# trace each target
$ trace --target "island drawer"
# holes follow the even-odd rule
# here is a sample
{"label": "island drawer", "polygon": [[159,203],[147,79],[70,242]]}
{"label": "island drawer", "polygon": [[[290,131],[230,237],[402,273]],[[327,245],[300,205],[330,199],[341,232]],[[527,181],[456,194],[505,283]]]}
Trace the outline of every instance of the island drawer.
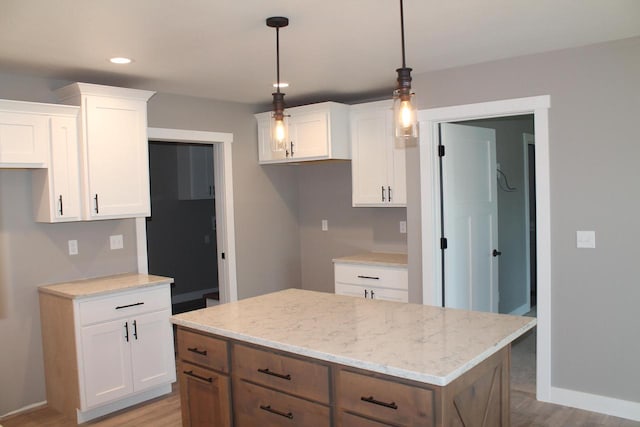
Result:
{"label": "island drawer", "polygon": [[329,407],[298,398],[237,379],[234,379],[233,386],[234,417],[236,427],[270,427],[293,426],[307,427],[311,426],[318,427],[331,425],[331,413]]}
{"label": "island drawer", "polygon": [[335,281],[341,283],[369,286],[382,287],[406,290],[408,287],[408,273],[406,268],[355,264],[347,264],[335,263]]}
{"label": "island drawer", "polygon": [[134,316],[144,313],[164,310],[171,307],[170,287],[166,286],[149,289],[137,289],[126,292],[119,292],[112,295],[92,297],[79,301],[78,306],[79,321],[82,326],[113,320],[120,318]]}
{"label": "island drawer", "polygon": [[318,363],[298,359],[234,343],[233,350],[233,370],[234,376],[292,394],[323,403],[329,403],[329,367]]}
{"label": "island drawer", "polygon": [[190,331],[185,329],[179,328],[177,333],[178,351],[179,357],[184,361],[189,362],[222,372],[228,373],[229,369],[227,343],[225,341]]}
{"label": "island drawer", "polygon": [[427,427],[435,425],[434,402],[434,391],[397,382],[390,379],[385,379],[368,376],[338,368],[336,374],[336,387],[337,393],[336,400],[337,408],[397,425],[418,425]]}

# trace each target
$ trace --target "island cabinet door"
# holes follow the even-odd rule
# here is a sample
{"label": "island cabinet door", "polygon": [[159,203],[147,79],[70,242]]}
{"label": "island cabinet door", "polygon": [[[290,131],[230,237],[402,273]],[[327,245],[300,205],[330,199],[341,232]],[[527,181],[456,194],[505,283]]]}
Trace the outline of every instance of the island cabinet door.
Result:
{"label": "island cabinet door", "polygon": [[183,427],[231,427],[231,409],[229,377],[182,361],[179,366],[180,388]]}

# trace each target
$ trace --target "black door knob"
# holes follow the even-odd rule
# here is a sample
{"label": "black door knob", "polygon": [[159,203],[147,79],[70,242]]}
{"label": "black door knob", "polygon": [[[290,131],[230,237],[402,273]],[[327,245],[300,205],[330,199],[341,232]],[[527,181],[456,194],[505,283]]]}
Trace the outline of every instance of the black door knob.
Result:
{"label": "black door knob", "polygon": [[499,256],[503,253],[499,251],[498,250],[494,249],[492,253],[493,257]]}

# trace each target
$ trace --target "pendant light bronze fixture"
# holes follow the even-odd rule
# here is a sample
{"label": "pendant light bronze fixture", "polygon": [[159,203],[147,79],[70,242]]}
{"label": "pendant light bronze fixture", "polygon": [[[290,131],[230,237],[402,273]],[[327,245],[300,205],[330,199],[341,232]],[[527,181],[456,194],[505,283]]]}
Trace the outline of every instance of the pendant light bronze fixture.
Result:
{"label": "pendant light bronze fixture", "polygon": [[266,21],[267,26],[276,29],[276,74],[277,78],[276,87],[276,92],[272,93],[273,97],[273,115],[271,143],[271,147],[272,151],[285,151],[286,145],[288,138],[288,125],[284,111],[285,106],[284,99],[285,94],[280,91],[280,86],[279,47],[279,29],[288,26],[290,20],[285,17],[268,17]]}
{"label": "pendant light bronze fixture", "polygon": [[418,145],[418,129],[416,103],[415,94],[411,89],[411,68],[406,67],[405,52],[404,22],[403,7],[403,0],[400,0],[401,37],[402,47],[402,67],[397,69],[397,86],[393,94],[394,114],[394,134],[396,147],[401,148],[412,146]]}

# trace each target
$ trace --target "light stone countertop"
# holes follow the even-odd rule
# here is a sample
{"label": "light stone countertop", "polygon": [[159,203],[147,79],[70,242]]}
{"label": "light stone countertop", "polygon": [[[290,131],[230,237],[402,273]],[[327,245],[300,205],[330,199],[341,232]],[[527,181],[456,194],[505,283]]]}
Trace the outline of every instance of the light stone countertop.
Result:
{"label": "light stone countertop", "polygon": [[510,316],[443,308],[430,306],[365,299],[297,289],[290,289],[274,293],[173,316],[170,320],[175,324],[234,339],[300,355],[435,385],[446,385],[490,356],[536,325],[536,318]]}
{"label": "light stone countertop", "polygon": [[174,279],[167,277],[153,275],[133,273],[101,277],[70,282],[43,286],[38,288],[39,292],[51,294],[66,298],[72,299],[95,296],[117,292],[130,289],[141,288],[163,284],[168,284],[173,283]]}
{"label": "light stone countertop", "polygon": [[406,253],[390,253],[370,252],[348,256],[332,259],[334,263],[343,263],[364,264],[375,265],[390,266],[407,267],[407,259],[408,257]]}

